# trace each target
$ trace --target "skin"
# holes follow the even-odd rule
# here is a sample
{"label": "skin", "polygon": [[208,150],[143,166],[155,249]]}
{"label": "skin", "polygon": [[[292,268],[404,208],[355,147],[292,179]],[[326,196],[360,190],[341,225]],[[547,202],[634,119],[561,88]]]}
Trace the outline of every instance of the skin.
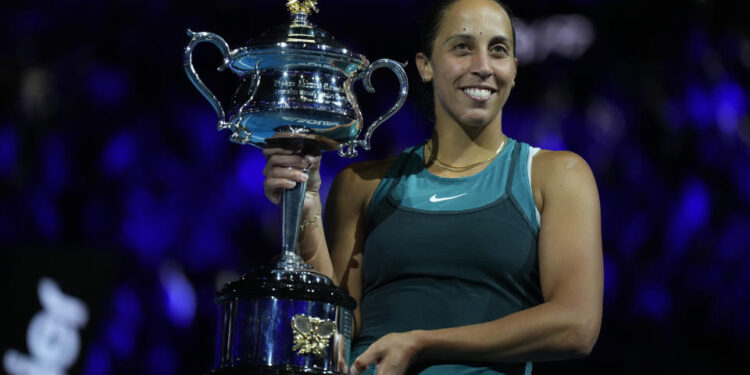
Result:
{"label": "skin", "polygon": [[[542,150],[533,159],[531,185],[535,203],[541,214],[541,226],[538,242],[539,270],[544,303],[487,323],[427,331],[419,330],[386,335],[369,347],[352,365],[351,374],[357,374],[374,362],[378,374],[404,374],[411,364],[430,360],[508,362],[540,361],[585,356],[592,350],[599,333],[602,311],[603,280],[599,198],[594,177],[585,161],[574,153]],[[491,157],[505,137],[502,131],[502,109],[514,85],[517,63],[513,53],[510,20],[499,5],[489,0],[460,0],[446,10],[434,43],[432,56],[417,54],[416,61],[421,77],[434,84],[436,125],[430,140],[434,153],[443,161],[453,165],[468,165]],[[362,296],[362,273],[365,213],[375,189],[393,159],[352,164],[340,172],[333,183],[325,212],[325,231],[321,222],[300,232],[300,253],[307,262],[345,288],[359,302]],[[265,189],[269,199],[278,203],[278,192],[308,178],[300,170],[310,168],[303,218],[311,218],[322,209],[318,194],[320,158],[294,156],[283,150],[269,149],[264,151],[267,158]],[[431,173],[445,177],[458,177],[479,173],[486,164],[461,172],[446,170],[429,158],[426,166]],[[477,97],[466,92],[467,87],[491,89],[489,97]],[[361,315],[357,308],[355,333],[359,331]]]}

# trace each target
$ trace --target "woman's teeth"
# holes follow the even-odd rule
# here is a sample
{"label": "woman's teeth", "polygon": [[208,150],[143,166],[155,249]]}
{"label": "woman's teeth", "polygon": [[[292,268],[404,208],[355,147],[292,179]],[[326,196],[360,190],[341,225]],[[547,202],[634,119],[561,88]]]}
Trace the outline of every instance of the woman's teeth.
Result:
{"label": "woman's teeth", "polygon": [[485,89],[471,88],[464,89],[464,91],[467,95],[479,99],[487,99],[489,98],[491,94],[491,90]]}

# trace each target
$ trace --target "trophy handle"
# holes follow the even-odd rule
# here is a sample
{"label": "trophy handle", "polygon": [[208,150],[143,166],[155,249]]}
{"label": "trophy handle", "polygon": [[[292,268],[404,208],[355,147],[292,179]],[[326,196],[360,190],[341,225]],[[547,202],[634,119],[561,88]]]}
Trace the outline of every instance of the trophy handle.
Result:
{"label": "trophy handle", "polygon": [[210,42],[218,47],[223,57],[223,63],[216,71],[222,71],[229,67],[230,63],[231,53],[228,45],[224,39],[214,33],[206,32],[194,32],[188,29],[186,34],[192,38],[185,49],[183,61],[185,71],[188,77],[193,84],[208,101],[216,112],[218,117],[218,129],[221,130],[231,128],[231,123],[226,122],[226,116],[223,107],[217,98],[208,88],[199,77],[192,63],[192,54],[196,45],[205,42]]}
{"label": "trophy handle", "polygon": [[397,102],[383,115],[378,118],[369,126],[362,139],[357,139],[341,144],[338,151],[341,157],[352,158],[358,155],[356,147],[361,146],[366,150],[370,150],[370,139],[374,131],[384,122],[396,113],[404,104],[408,94],[408,79],[405,70],[402,68],[407,64],[402,64],[390,59],[381,59],[370,64],[366,70],[359,74],[355,80],[364,78],[363,83],[366,90],[371,93],[376,92],[371,82],[372,73],[379,68],[387,68],[394,72],[399,80],[400,88]]}

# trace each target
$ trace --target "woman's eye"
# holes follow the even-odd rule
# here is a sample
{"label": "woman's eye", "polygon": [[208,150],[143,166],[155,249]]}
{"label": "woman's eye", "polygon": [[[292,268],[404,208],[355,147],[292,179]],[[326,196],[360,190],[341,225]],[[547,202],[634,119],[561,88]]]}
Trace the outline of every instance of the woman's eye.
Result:
{"label": "woman's eye", "polygon": [[492,52],[498,54],[505,54],[507,53],[507,49],[505,46],[501,45],[495,45],[497,46],[493,46],[491,49]]}
{"label": "woman's eye", "polygon": [[457,43],[454,47],[455,50],[464,51],[464,50],[468,50],[469,47],[468,46],[466,43]]}

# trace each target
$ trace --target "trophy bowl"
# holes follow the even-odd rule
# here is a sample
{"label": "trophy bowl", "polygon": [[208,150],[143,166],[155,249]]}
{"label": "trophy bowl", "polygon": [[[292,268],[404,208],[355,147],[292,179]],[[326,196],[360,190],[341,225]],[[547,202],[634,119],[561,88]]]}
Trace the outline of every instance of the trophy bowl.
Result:
{"label": "trophy bowl", "polygon": [[[209,102],[217,113],[219,130],[229,129],[232,133],[230,140],[236,143],[267,147],[269,137],[307,136],[319,141],[323,150],[338,149],[342,157],[353,157],[357,155],[356,147],[370,148],[369,141],[374,130],[403,106],[408,92],[408,80],[402,65],[390,59],[382,59],[370,63],[365,56],[355,53],[338,42],[326,31],[315,26],[307,19],[316,2],[308,0],[301,3],[293,0],[287,4],[291,12],[291,24],[271,28],[258,37],[247,42],[246,46],[231,51],[224,39],[213,33],[188,31],[191,40],[185,51],[184,68],[191,81]],[[217,98],[200,79],[192,63],[192,55],[195,45],[208,41],[219,48],[224,60],[218,71],[229,69],[239,77],[240,83],[233,97],[228,115]],[[352,88],[361,79],[367,92],[374,92],[371,80],[373,71],[386,67],[395,73],[399,81],[400,89],[397,101],[388,111],[373,122],[362,135],[363,118]]]}
{"label": "trophy bowl", "polygon": [[[382,59],[371,63],[362,55],[353,52],[333,39],[328,33],[308,21],[310,13],[317,10],[315,0],[288,0],[287,6],[291,14],[291,23],[270,29],[240,48],[232,50],[220,36],[209,32],[187,32],[191,39],[184,52],[184,69],[190,80],[218,114],[218,130],[231,130],[231,142],[259,147],[276,147],[289,149],[300,155],[316,154],[322,151],[337,150],[341,157],[356,157],[358,147],[370,150],[370,138],[374,130],[401,108],[407,97],[408,81],[402,65],[392,60]],[[298,183],[296,187],[284,191],[281,198],[282,218],[282,252],[272,263],[246,274],[239,280],[228,283],[216,294],[215,300],[220,309],[214,374],[345,374],[349,363],[356,302],[328,277],[315,271],[300,258],[296,248],[306,183]],[[229,69],[239,77],[240,83],[232,99],[229,113],[198,76],[192,62],[194,47],[206,41],[219,48],[224,58],[219,70]],[[374,92],[371,81],[372,72],[385,67],[396,74],[401,86],[394,106],[363,130],[363,116],[351,87],[361,79],[367,92]]]}

